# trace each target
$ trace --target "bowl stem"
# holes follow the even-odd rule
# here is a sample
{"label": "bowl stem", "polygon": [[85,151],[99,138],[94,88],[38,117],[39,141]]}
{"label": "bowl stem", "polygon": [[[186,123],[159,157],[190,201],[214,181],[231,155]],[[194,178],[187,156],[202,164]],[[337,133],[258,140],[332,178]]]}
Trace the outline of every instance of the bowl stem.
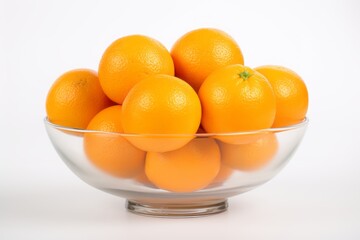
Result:
{"label": "bowl stem", "polygon": [[151,203],[145,203],[132,200],[126,200],[126,206],[127,210],[135,214],[156,217],[177,218],[198,217],[211,215],[220,213],[226,211],[228,207],[227,199],[219,201],[206,204],[198,204],[194,203],[184,204],[169,204],[159,203],[155,204]]}

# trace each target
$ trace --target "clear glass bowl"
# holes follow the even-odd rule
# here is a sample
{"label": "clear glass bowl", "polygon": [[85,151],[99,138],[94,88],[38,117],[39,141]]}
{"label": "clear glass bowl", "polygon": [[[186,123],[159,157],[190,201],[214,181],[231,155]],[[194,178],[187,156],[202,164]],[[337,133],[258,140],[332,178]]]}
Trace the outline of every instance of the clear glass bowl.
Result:
{"label": "clear glass bowl", "polygon": [[[98,189],[127,199],[126,208],[131,212],[138,214],[165,217],[183,217],[200,216],[218,213],[228,210],[227,198],[249,191],[272,179],[287,163],[301,142],[308,124],[308,118],[298,124],[280,128],[265,129],[258,131],[217,134],[199,133],[192,135],[144,135],[112,133],[84,130],[65,127],[53,124],[45,119],[45,126],[49,137],[54,147],[61,158],[72,171],[85,182]],[[172,146],[180,149],[164,152],[145,152],[132,145],[141,146],[145,145],[165,147]]]}

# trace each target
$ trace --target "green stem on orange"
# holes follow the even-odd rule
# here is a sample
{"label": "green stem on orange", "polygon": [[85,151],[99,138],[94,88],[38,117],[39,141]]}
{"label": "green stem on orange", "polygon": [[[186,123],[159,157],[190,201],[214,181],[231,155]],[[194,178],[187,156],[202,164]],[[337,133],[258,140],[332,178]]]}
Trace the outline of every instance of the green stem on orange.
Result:
{"label": "green stem on orange", "polygon": [[238,74],[240,78],[243,78],[241,79],[246,80],[252,76],[253,75],[246,70],[244,70],[244,71]]}

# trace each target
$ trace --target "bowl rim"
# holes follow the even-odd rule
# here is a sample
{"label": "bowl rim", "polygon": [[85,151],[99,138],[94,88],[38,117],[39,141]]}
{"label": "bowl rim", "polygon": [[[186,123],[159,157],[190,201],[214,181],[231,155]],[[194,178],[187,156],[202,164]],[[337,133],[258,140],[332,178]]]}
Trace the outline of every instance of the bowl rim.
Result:
{"label": "bowl rim", "polygon": [[48,117],[45,117],[44,120],[45,125],[56,129],[74,133],[90,133],[107,134],[111,134],[118,135],[126,137],[203,137],[226,136],[232,136],[247,135],[251,135],[265,133],[274,133],[288,131],[302,128],[307,126],[310,118],[306,117],[299,123],[287,126],[274,128],[269,128],[257,130],[248,131],[230,132],[208,133],[183,134],[173,133],[175,134],[145,134],[129,133],[107,132],[108,131],[91,130],[76,128],[63,126],[53,123],[49,121]]}

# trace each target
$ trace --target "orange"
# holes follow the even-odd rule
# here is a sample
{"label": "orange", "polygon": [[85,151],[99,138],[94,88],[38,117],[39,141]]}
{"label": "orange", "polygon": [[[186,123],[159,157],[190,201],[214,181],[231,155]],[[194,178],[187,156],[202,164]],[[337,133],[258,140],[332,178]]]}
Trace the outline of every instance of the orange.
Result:
{"label": "orange", "polygon": [[269,82],[265,77],[248,67],[238,64],[233,64],[217,70],[208,76],[202,85],[198,93],[202,106],[202,118],[201,125],[207,132],[214,133],[223,133],[258,130],[271,127],[274,120],[276,109],[275,95]]}
{"label": "orange", "polygon": [[129,143],[124,137],[119,134],[123,132],[122,121],[122,112],[120,104],[105,109],[100,112],[92,119],[87,128],[89,130],[96,130],[102,132],[86,132],[84,136],[84,147],[86,155],[91,162],[100,169],[114,176],[124,178],[129,178],[137,176],[140,172],[144,171],[145,152],[138,149]]}
{"label": "orange", "polygon": [[212,184],[215,186],[222,184],[231,176],[234,170],[230,167],[222,163],[219,171],[214,180],[213,178]]}
{"label": "orange", "polygon": [[215,70],[225,66],[238,63],[239,64],[244,64],[243,55],[240,48],[234,39],[226,33],[218,29],[206,28],[201,28],[188,32],[176,41],[171,50],[171,55],[174,61],[176,76],[187,81],[197,92],[202,83],[209,74]]}
{"label": "orange", "polygon": [[142,79],[150,75],[160,73],[171,75],[174,75],[174,66],[173,61],[169,52],[161,43],[156,40],[146,36],[140,35],[130,35],[118,39],[111,44],[104,52],[99,65],[99,76],[101,85],[107,96],[115,102],[122,104],[123,101],[129,90],[138,82]]}
{"label": "orange", "polygon": [[298,123],[305,119],[308,107],[308,93],[307,88],[303,80],[298,74],[291,70],[285,67],[268,65],[255,68],[255,70],[264,75],[269,81],[273,88],[276,98],[276,103],[277,107],[275,119],[272,127],[281,127],[290,125]]}
{"label": "orange", "polygon": [[90,121],[98,112],[112,104],[112,103],[103,92],[96,72],[88,69],[75,69],[62,74],[52,85],[48,93],[46,101],[46,108],[47,116],[50,122],[63,126],[75,128],[85,129]]}
{"label": "orange", "polygon": [[[221,164],[220,169],[217,175],[213,180],[210,187],[212,187],[217,186],[222,184],[232,175],[233,171],[233,169],[224,164]],[[204,129],[200,126],[197,132],[198,133],[206,133]]]}
{"label": "orange", "polygon": [[134,134],[144,134],[146,135],[128,136],[127,139],[139,148],[145,151],[149,151],[162,152],[174,150],[183,146],[193,138],[191,135],[196,133],[200,123],[201,117],[201,106],[200,101],[196,93],[188,83],[172,76],[159,74],[153,75],[141,81],[132,88],[125,99],[123,105],[123,125],[125,133]]}
{"label": "orange", "polygon": [[166,190],[174,192],[191,192],[199,190],[207,186],[218,174],[220,167],[220,153],[219,148],[215,140],[206,138],[196,138],[183,147],[177,150],[163,153],[148,152],[146,157],[145,172],[150,181],[160,188]]}
{"label": "orange", "polygon": [[[232,175],[233,171],[233,169],[222,163],[220,167],[220,169],[217,175],[213,180],[211,184],[207,187],[215,187],[222,184]],[[197,132],[198,133],[206,133],[204,129],[200,126]]]}
{"label": "orange", "polygon": [[271,161],[277,152],[278,150],[278,141],[276,135],[272,133],[268,133],[263,135],[257,140],[253,142],[246,144],[238,144],[238,145],[219,142],[219,146],[221,151],[222,162],[230,167],[238,170],[247,171],[257,170],[261,168]]}
{"label": "orange", "polygon": [[152,182],[150,181],[146,175],[144,170],[142,171],[138,174],[138,175],[134,177],[134,179],[136,182],[141,184],[142,185],[149,187],[156,188]]}

